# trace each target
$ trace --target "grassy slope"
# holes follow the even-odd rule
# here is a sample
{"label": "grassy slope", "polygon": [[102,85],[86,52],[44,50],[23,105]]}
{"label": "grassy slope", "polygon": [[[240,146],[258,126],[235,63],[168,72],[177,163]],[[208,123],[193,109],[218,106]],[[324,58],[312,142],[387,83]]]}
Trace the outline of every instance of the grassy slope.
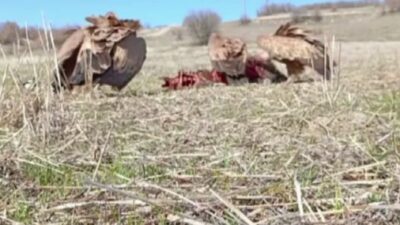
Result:
{"label": "grassy slope", "polygon": [[[200,68],[209,66],[205,47],[178,47],[153,41],[149,43],[149,57],[142,71],[123,92],[115,96],[106,96],[99,90],[90,94],[72,95],[60,99],[48,93],[45,78],[40,84],[36,94],[19,91],[13,83],[13,77],[31,77],[34,67],[41,78],[47,77],[51,68],[51,62],[38,63],[3,61],[0,74],[6,76],[0,97],[0,210],[6,213],[0,215],[0,223],[11,224],[17,221],[23,223],[99,224],[104,223],[144,224],[151,220],[164,224],[173,219],[170,215],[183,213],[185,217],[214,224],[242,224],[240,217],[225,207],[218,195],[231,202],[248,218],[261,224],[294,224],[298,222],[299,202],[295,192],[296,186],[302,190],[305,221],[334,221],[346,224],[362,224],[366,221],[376,224],[399,224],[400,218],[393,210],[377,210],[377,205],[397,205],[399,196],[400,102],[399,81],[400,43],[342,43],[340,78],[327,85],[319,82],[294,85],[248,85],[237,87],[214,87],[174,92],[162,92],[160,76],[172,74],[181,68]],[[113,186],[100,188],[88,185],[91,180]],[[141,199],[146,202],[128,201],[133,199]]]}

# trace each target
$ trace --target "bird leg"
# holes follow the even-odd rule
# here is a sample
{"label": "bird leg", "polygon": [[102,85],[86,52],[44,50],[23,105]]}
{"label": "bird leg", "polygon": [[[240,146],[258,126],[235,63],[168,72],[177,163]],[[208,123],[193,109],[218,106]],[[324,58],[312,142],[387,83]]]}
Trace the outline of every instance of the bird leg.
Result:
{"label": "bird leg", "polygon": [[294,60],[287,60],[283,62],[286,64],[289,77],[288,82],[291,83],[296,83],[301,82],[301,80],[300,76],[304,71],[305,70],[304,66],[300,61]]}

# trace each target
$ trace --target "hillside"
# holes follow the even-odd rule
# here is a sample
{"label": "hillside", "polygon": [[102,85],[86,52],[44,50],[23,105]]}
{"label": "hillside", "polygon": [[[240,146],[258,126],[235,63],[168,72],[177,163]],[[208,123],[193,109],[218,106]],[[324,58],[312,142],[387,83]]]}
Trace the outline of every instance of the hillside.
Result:
{"label": "hillside", "polygon": [[[363,7],[365,8],[347,9],[340,9],[335,12],[327,11],[320,11],[324,19],[320,22],[309,21],[298,25],[311,30],[322,39],[324,35],[328,37],[334,35],[338,41],[396,41],[400,40],[400,32],[397,21],[400,21],[400,14],[387,15],[381,16],[382,10],[380,7]],[[280,25],[291,20],[291,14],[281,14],[272,16],[256,18],[249,25],[241,25],[239,21],[232,21],[221,24],[220,31],[225,34],[236,36],[250,42],[254,42],[257,36],[264,33],[272,34]],[[176,36],[173,31],[178,27],[165,27],[154,30],[145,30],[143,33],[144,36],[156,40],[154,44],[163,44],[163,40],[169,43],[172,41],[176,44],[186,44],[190,43],[190,36],[183,30],[183,41],[176,41]]]}
{"label": "hillside", "polygon": [[[210,67],[206,46],[193,46],[186,34],[179,42],[170,27],[140,32],[148,41],[148,54],[143,69],[122,92],[115,92],[105,87],[55,95],[50,87],[55,60],[55,50],[27,51],[15,55],[3,53],[0,62],[0,212],[0,224],[12,225],[27,224],[173,224],[206,225],[212,224],[303,225],[353,224],[400,225],[399,203],[400,191],[400,32],[398,28],[399,15],[358,14],[350,19],[338,17],[318,23],[299,24],[323,34],[336,36],[336,42],[327,44],[335,48],[333,54],[338,63],[338,71],[330,82],[283,83],[274,85],[266,83],[237,86],[214,86],[177,91],[167,91],[161,88],[162,77],[175,75],[181,69],[193,70]],[[224,23],[220,30],[225,34],[239,36],[249,42],[250,52],[258,51],[254,41],[257,34],[273,32],[281,22],[268,19],[244,26],[234,22]],[[30,80],[33,85],[26,89],[21,83]]]}

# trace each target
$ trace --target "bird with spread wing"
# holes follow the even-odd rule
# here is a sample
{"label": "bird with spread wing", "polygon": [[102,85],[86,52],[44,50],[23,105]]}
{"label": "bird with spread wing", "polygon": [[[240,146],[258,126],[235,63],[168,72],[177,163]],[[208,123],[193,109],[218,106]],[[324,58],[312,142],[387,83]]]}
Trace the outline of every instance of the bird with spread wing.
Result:
{"label": "bird with spread wing", "polygon": [[327,49],[323,43],[309,35],[310,31],[307,31],[294,26],[290,23],[286,23],[278,28],[274,35],[271,36],[267,35],[260,35],[257,39],[257,43],[260,48],[266,52],[269,58],[285,64],[288,72],[288,76],[294,76],[295,79],[299,79],[299,75],[304,72],[306,67],[310,67],[312,68],[327,80],[331,79],[332,70],[331,65],[336,66],[336,62],[331,61]]}
{"label": "bird with spread wing", "polygon": [[66,40],[62,45],[57,54],[58,67],[54,73],[55,79],[52,85],[55,91],[60,91],[62,87],[72,90],[74,86],[79,86],[88,83],[99,84],[101,85],[106,84],[120,90],[128,84],[131,80],[141,69],[146,58],[146,43],[143,38],[137,37],[136,32],[141,26],[139,21],[135,20],[120,20],[114,13],[110,12],[103,16],[93,16],[85,18],[91,25],[84,28],[75,30]]}
{"label": "bird with spread wing", "polygon": [[259,56],[253,56],[248,54],[247,49],[247,44],[240,39],[224,36],[218,33],[214,33],[209,37],[208,48],[208,54],[211,62],[212,70],[184,71],[179,71],[175,77],[164,77],[164,83],[162,87],[174,90],[189,87],[197,87],[217,83],[221,83],[226,85],[230,85],[244,83],[257,83],[267,79],[271,81],[271,83],[279,83],[287,80],[286,76],[281,73],[275,66],[270,59],[265,59]]}
{"label": "bird with spread wing", "polygon": [[238,83],[247,82],[254,83],[266,78],[270,79],[273,82],[279,82],[285,79],[284,75],[279,72],[271,60],[262,58],[262,57],[250,55],[247,50],[247,44],[239,38],[230,37],[224,36],[218,33],[214,33],[209,37],[208,48],[208,53],[213,69],[226,74],[227,79],[232,83],[240,82]]}

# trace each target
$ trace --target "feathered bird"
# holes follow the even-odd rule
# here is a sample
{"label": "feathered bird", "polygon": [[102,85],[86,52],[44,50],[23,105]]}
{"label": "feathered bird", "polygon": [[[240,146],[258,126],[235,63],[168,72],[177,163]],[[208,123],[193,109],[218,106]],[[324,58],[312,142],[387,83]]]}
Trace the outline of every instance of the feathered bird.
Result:
{"label": "feathered bird", "polygon": [[126,86],[131,80],[141,69],[146,57],[146,43],[144,39],[136,36],[136,32],[141,26],[139,20],[119,20],[114,13],[109,12],[104,16],[92,16],[85,19],[93,25],[82,29],[78,29],[71,34],[62,45],[57,54],[58,68],[55,72],[56,79],[53,84],[55,91],[59,91],[61,87],[71,89],[77,85],[82,85],[91,82],[102,85],[106,84],[120,90]]}
{"label": "feathered bird", "polygon": [[[273,36],[264,35],[260,35],[257,40],[258,46],[262,49],[267,52],[270,58],[286,65],[289,76],[295,76],[298,80],[298,76],[305,71],[306,66],[314,68],[318,73],[328,80],[331,78],[331,71],[330,59],[327,50],[322,42],[308,35],[310,32],[291,25],[291,23],[287,23],[280,26]],[[337,65],[334,61],[333,66]]]}
{"label": "feathered bird", "polygon": [[235,79],[233,80],[242,78],[245,72],[246,62],[248,56],[246,43],[244,43],[241,39],[237,38],[232,38],[223,36],[217,33],[212,33],[209,39],[208,46],[208,50],[209,56],[213,69],[226,74],[228,78]]}
{"label": "feathered bird", "polygon": [[274,64],[271,59],[267,59],[257,56],[251,56],[247,58],[245,68],[245,76],[248,80],[249,83],[258,83],[263,80],[268,79],[272,83],[279,83],[283,82],[287,80],[287,78],[283,73],[278,70]]}
{"label": "feathered bird", "polygon": [[215,70],[224,73],[227,79],[229,84],[231,84],[239,80],[246,82],[254,83],[266,78],[270,79],[273,82],[278,82],[286,80],[284,75],[277,70],[270,59],[264,59],[260,57],[250,56],[248,53],[246,43],[240,39],[224,36],[218,33],[212,33],[209,39],[208,46],[208,51],[213,70]]}
{"label": "feathered bird", "polygon": [[[214,69],[210,71],[209,70],[187,71],[179,71],[175,77],[167,77],[163,78],[164,80],[163,88],[174,90],[191,87],[197,87],[204,86],[217,83],[221,83],[227,85],[231,85],[233,81],[229,77],[228,73],[222,72]],[[245,65],[244,63],[243,79],[250,83],[257,83],[267,79],[271,81],[271,83],[277,83],[282,82],[287,80],[286,76],[281,73],[274,65],[270,60],[265,60],[259,57],[255,56],[251,56],[247,58]]]}

